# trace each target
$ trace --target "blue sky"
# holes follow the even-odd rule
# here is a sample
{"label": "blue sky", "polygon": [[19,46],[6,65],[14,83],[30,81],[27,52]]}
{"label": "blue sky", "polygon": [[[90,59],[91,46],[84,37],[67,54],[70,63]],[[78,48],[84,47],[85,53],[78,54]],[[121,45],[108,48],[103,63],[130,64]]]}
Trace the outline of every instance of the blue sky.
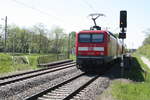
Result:
{"label": "blue sky", "polygon": [[[111,31],[116,33],[120,31],[119,26],[119,14],[120,10],[127,10],[128,13],[127,38],[124,43],[126,43],[128,48],[136,48],[140,46],[145,36],[146,35],[142,32],[145,30],[149,28],[150,28],[149,17],[150,19],[150,5],[149,7],[150,1],[148,0],[0,0],[0,18],[4,18],[7,14],[8,18],[8,24],[12,24],[13,23],[20,26],[21,27],[31,27],[31,26],[36,24],[37,23],[41,23],[45,24],[50,30],[53,26],[59,26],[63,28],[68,33],[71,31],[75,31],[77,32],[84,29],[89,29],[89,27],[94,24],[88,16],[91,13],[103,13],[107,16],[106,17],[102,17],[97,20],[97,24],[98,24],[104,29],[106,29],[106,27]],[[4,21],[0,20],[0,24],[4,25]]]}

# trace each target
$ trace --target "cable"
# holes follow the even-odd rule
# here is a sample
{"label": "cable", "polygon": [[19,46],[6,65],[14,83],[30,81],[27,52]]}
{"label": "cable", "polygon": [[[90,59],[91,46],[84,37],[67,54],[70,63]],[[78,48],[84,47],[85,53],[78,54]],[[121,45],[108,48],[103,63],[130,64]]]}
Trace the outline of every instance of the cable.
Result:
{"label": "cable", "polygon": [[56,16],[43,11],[40,9],[36,8],[32,6],[30,6],[22,2],[15,0],[11,0],[13,1],[28,8],[32,9],[39,12],[39,13],[44,14],[51,17],[53,16],[55,19],[63,21],[61,20],[63,19],[61,19]]}
{"label": "cable", "polygon": [[96,11],[92,5],[85,0],[82,0],[89,8],[95,12],[96,12]]}
{"label": "cable", "polygon": [[[30,6],[24,3],[17,0],[11,0],[17,3],[18,4],[22,5],[26,7],[34,10],[42,14],[52,17],[57,20],[59,20],[59,22],[61,22],[65,24],[66,26],[70,26],[69,25],[65,23],[66,22],[55,15],[45,12],[40,9],[36,8],[32,6]],[[78,27],[80,26],[72,25]]]}

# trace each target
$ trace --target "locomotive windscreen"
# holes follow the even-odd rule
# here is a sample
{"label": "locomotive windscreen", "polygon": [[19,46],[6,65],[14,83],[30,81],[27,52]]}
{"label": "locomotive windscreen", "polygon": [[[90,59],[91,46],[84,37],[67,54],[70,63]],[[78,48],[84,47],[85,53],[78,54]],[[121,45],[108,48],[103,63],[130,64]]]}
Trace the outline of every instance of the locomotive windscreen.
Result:
{"label": "locomotive windscreen", "polygon": [[85,43],[100,43],[104,41],[104,34],[79,34],[79,42],[82,43],[80,42]]}

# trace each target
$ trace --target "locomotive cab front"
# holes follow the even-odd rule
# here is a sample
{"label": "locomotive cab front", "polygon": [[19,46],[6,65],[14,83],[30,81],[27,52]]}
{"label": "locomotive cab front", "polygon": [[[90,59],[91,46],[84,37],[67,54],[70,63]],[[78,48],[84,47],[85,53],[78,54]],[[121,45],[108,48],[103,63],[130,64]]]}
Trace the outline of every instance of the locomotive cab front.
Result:
{"label": "locomotive cab front", "polygon": [[92,67],[92,68],[98,65],[104,64],[107,59],[107,46],[106,44],[108,40],[107,39],[107,32],[103,31],[82,31],[76,34],[76,50],[77,64],[80,68],[81,67],[87,68]]}

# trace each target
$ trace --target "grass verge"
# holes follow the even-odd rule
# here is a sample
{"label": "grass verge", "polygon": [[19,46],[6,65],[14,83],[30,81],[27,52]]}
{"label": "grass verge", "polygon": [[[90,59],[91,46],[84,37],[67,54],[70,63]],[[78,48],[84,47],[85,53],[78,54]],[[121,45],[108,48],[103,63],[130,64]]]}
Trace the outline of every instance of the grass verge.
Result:
{"label": "grass verge", "polygon": [[150,44],[146,44],[148,45],[144,45],[139,48],[136,52],[137,53],[140,55],[144,55],[146,57],[150,59],[150,51],[149,53],[150,49]]}
{"label": "grass verge", "polygon": [[72,54],[70,55],[70,59],[74,60],[75,62],[76,60],[76,56]]}
{"label": "grass verge", "polygon": [[[14,55],[12,56],[12,54],[8,53],[6,54],[7,53],[3,54],[5,53],[0,53],[0,76],[6,75],[10,73],[11,74],[15,72],[22,71],[32,70],[40,68],[36,65],[39,63],[47,63],[59,60],[63,60],[67,58],[64,58],[64,54],[63,56],[57,56],[60,58],[58,59],[56,54],[29,54],[31,55],[27,54],[20,54],[22,53],[13,54]],[[23,56],[24,59],[25,55],[27,57],[29,62],[28,64],[20,63],[22,59],[19,59],[21,58],[15,60],[15,62],[13,62],[12,58],[14,56]]]}
{"label": "grass verge", "polygon": [[129,79],[134,81],[132,82],[128,82],[114,81],[111,87],[112,89],[111,93],[115,99],[120,100],[149,100],[150,96],[149,94],[150,92],[150,74],[148,73],[146,78],[145,75],[145,74],[142,70],[141,72],[141,67],[143,70],[143,68],[147,70],[149,73],[150,71],[148,68],[142,61],[138,55],[134,54],[133,61],[132,59],[133,63],[130,70],[129,71],[125,71],[124,78]]}

